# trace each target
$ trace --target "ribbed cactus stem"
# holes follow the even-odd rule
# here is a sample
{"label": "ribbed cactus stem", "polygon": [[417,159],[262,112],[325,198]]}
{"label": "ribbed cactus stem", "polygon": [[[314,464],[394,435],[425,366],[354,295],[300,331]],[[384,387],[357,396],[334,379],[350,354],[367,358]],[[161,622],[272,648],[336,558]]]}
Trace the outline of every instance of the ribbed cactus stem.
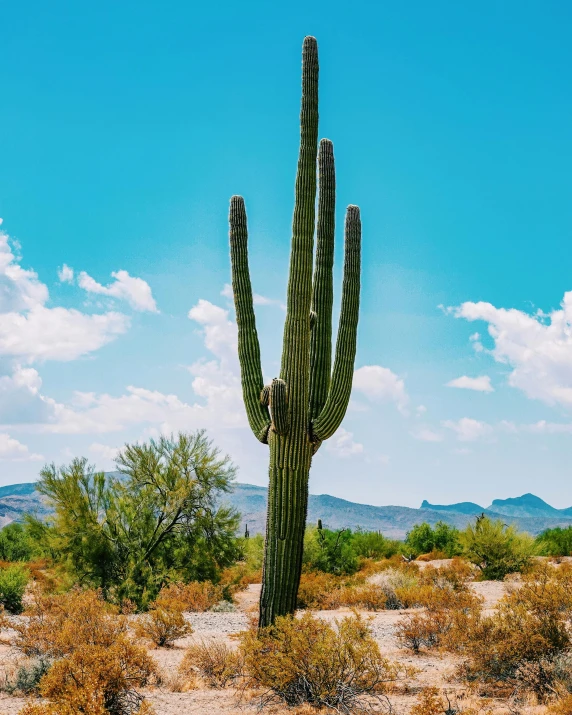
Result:
{"label": "ribbed cactus stem", "polygon": [[320,413],[326,401],[330,382],[333,291],[333,274],[335,227],[335,170],[333,144],[329,139],[322,139],[319,146],[318,161],[319,190],[318,207],[316,259],[314,275],[312,305],[313,312],[316,316],[311,338],[310,410],[310,419],[315,419]]}
{"label": "ribbed cactus stem", "polygon": [[[300,147],[296,180],[291,253],[280,377],[273,380],[271,385],[263,385],[248,265],[246,217],[243,199],[234,196],[231,201],[230,230],[233,285],[239,337],[238,348],[244,400],[250,425],[257,438],[268,443],[270,450],[269,490],[259,627],[273,624],[275,617],[295,612],[301,568],[308,499],[308,482],[312,456],[324,439],[332,435],[345,415],[351,389],[358,317],[361,227],[358,207],[349,206],[346,218],[345,254],[342,305],[334,365],[331,377],[331,325],[333,298],[333,275],[335,215],[335,176],[333,146],[329,140],[322,140],[318,156],[318,56],[316,38],[308,37],[304,40],[302,70],[302,101],[300,119]],[[316,182],[316,161],[318,165],[319,181],[316,263],[313,277]]]}
{"label": "ribbed cactus stem", "polygon": [[263,385],[259,343],[256,326],[248,261],[248,243],[247,220],[244,199],[240,196],[232,196],[230,204],[229,216],[230,232],[230,245],[232,272],[232,282],[238,331],[238,354],[241,367],[241,375],[243,394],[249,424],[256,438],[266,444],[270,424],[270,418],[268,407],[260,403],[260,395]]}
{"label": "ribbed cactus stem", "polygon": [[345,224],[345,241],[344,274],[342,290],[342,300],[334,366],[327,400],[321,413],[312,426],[312,432],[318,440],[323,441],[332,436],[341,424],[346,412],[351,393],[357,337],[357,329],[359,313],[361,258],[361,224],[360,211],[357,206],[350,205],[347,209]]}

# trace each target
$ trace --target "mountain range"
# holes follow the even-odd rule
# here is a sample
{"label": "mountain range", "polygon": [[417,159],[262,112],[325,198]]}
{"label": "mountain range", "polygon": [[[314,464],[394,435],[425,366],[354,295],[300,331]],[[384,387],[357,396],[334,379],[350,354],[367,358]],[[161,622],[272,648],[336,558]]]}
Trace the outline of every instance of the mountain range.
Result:
{"label": "mountain range", "polygon": [[[472,502],[464,502],[448,505],[436,505],[424,500],[419,509],[399,506],[374,506],[352,502],[329,495],[310,495],[308,510],[308,523],[316,523],[319,518],[325,527],[336,529],[344,528],[378,530],[390,538],[403,539],[408,531],[416,524],[426,522],[433,525],[440,520],[462,529],[476,515],[483,513],[508,523],[513,523],[520,529],[535,535],[548,528],[572,526],[572,507],[558,510],[533,494],[528,493],[519,497],[494,500],[488,508]],[[25,512],[44,515],[49,512],[33,482],[0,487],[0,527],[20,518]],[[223,498],[241,513],[242,529],[247,523],[250,534],[262,533],[265,527],[267,491],[265,487],[236,482],[233,492]]]}

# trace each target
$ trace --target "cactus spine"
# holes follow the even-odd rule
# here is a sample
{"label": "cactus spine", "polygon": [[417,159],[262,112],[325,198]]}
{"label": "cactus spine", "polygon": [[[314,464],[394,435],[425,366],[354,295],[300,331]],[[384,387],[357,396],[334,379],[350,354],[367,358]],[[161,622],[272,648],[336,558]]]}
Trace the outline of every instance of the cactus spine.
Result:
{"label": "cactus spine", "polygon": [[[229,217],[232,281],[238,329],[238,347],[244,401],[250,426],[255,436],[270,448],[269,490],[262,589],[260,603],[260,627],[272,624],[277,616],[294,612],[301,571],[303,543],[307,512],[309,472],[313,455],[324,440],[332,436],[342,422],[350,397],[356,347],[360,284],[361,227],[359,207],[349,206],[346,213],[344,273],[340,319],[333,370],[331,364],[335,206],[335,172],[333,146],[328,139],[321,140],[318,152],[318,52],[315,37],[306,37],[303,44],[302,71],[301,137],[296,181],[289,280],[280,377],[264,387],[248,265],[246,212],[242,196],[231,197]],[[319,184],[316,260],[314,265],[314,244],[316,185],[316,161],[318,166]]]}

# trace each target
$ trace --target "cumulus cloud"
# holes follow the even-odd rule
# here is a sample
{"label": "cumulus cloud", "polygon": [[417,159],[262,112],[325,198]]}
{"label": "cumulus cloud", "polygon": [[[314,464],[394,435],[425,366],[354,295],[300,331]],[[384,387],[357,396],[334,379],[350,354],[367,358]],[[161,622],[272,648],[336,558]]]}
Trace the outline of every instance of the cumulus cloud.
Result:
{"label": "cumulus cloud", "polygon": [[111,446],[96,442],[94,442],[88,448],[90,453],[95,455],[95,456],[104,460],[107,462],[113,462],[117,456],[119,448]]}
{"label": "cumulus cloud", "polygon": [[389,369],[378,365],[371,365],[361,367],[354,372],[353,381],[353,387],[364,394],[369,399],[375,401],[391,401],[395,403],[399,411],[403,414],[407,414],[408,410],[409,398],[406,392],[404,381]]}
{"label": "cumulus cloud", "polygon": [[0,355],[12,357],[23,363],[47,360],[73,360],[100,348],[128,329],[130,319],[119,313],[86,314],[77,310],[58,307],[45,307],[49,297],[48,288],[39,279],[37,273],[20,265],[20,258],[12,251],[7,234],[0,231]]}
{"label": "cumulus cloud", "polygon": [[490,376],[485,375],[474,378],[464,376],[454,379],[447,383],[446,386],[450,387],[490,393],[495,391],[491,384]]}
{"label": "cumulus cloud", "polygon": [[61,283],[72,283],[74,279],[74,270],[66,264],[64,263],[62,267],[58,269],[58,278]]}
{"label": "cumulus cloud", "polygon": [[[481,320],[488,323],[488,332],[495,344],[490,353],[497,362],[510,366],[509,384],[521,390],[529,397],[554,405],[572,406],[572,292],[566,292],[559,308],[547,314],[541,312],[529,313],[515,309],[498,308],[487,302],[467,302],[450,310],[456,317],[471,321]],[[482,345],[477,337],[472,341],[475,346]]]}
{"label": "cumulus cloud", "polygon": [[40,454],[30,453],[28,447],[17,440],[11,437],[6,433],[0,433],[0,460],[13,461],[41,461],[45,458]]}
{"label": "cumulus cloud", "polygon": [[476,441],[480,439],[485,438],[491,435],[493,428],[487,423],[466,417],[456,421],[447,420],[442,422],[442,426],[453,431],[459,441],[468,442]]}
{"label": "cumulus cloud", "polygon": [[414,431],[412,434],[415,438],[421,441],[430,442],[439,442],[443,441],[443,435],[436,432],[429,428],[421,428]]}
{"label": "cumulus cloud", "polygon": [[140,278],[131,276],[126,270],[119,270],[111,274],[115,281],[106,286],[99,283],[85,272],[83,271],[79,274],[78,281],[79,286],[87,292],[107,296],[121,300],[125,300],[131,307],[138,311],[158,312],[157,306],[150,287],[146,281]]}
{"label": "cumulus cloud", "polygon": [[353,440],[354,434],[343,428],[339,428],[333,437],[326,441],[325,444],[326,450],[335,456],[341,458],[346,458],[362,454],[364,450],[363,444],[362,444]]}

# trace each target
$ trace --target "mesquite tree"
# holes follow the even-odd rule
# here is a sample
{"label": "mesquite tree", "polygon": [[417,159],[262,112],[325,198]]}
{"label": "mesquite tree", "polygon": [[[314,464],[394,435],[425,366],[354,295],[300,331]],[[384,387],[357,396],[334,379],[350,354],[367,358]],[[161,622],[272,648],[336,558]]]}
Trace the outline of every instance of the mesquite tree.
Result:
{"label": "mesquite tree", "polygon": [[[318,148],[318,54],[316,38],[306,37],[303,44],[302,69],[301,137],[296,181],[289,279],[280,376],[264,387],[247,254],[247,224],[244,199],[233,195],[230,204],[230,242],[233,290],[238,328],[238,346],[244,400],[250,426],[256,437],[270,448],[269,489],[263,579],[260,603],[260,628],[273,623],[277,616],[294,612],[301,571],[304,533],[307,513],[309,472],[313,456],[323,441],[331,437],[342,422],[350,397],[356,347],[360,284],[361,227],[359,207],[350,205],[346,212],[344,274],[340,319],[333,370],[331,364],[335,206],[335,171],[332,141],[322,139]],[[316,173],[319,178],[316,260],[314,264]]]}

